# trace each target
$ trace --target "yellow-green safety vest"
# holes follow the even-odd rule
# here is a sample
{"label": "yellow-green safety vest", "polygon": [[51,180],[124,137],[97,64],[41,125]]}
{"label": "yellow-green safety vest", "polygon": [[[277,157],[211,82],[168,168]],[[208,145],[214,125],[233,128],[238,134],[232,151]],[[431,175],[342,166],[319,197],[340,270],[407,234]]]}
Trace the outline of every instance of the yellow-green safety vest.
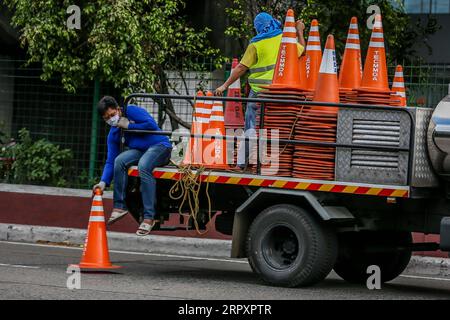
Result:
{"label": "yellow-green safety vest", "polygon": [[252,44],[255,46],[257,57],[257,62],[252,66],[249,69],[250,74],[248,78],[248,81],[253,91],[258,92],[262,90],[261,85],[268,85],[272,83],[272,80],[279,49],[281,42],[282,34],[271,38],[261,40]]}

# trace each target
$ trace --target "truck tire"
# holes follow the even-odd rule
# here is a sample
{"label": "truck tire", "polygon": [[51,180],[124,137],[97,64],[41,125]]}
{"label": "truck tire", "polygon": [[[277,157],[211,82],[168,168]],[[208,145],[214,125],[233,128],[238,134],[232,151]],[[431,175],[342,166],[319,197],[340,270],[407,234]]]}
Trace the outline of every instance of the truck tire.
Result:
{"label": "truck tire", "polygon": [[294,205],[282,204],[267,208],[258,215],[253,222],[248,232],[246,248],[250,265],[253,271],[266,283],[277,286],[291,287],[308,286],[322,281],[331,271],[336,259],[338,250],[335,231],[329,227],[322,224],[305,210]]}
{"label": "truck tire", "polygon": [[[367,272],[367,268],[372,265],[377,265],[380,269],[382,283],[390,281],[399,276],[407,266],[410,260],[412,254],[411,250],[405,248],[401,249],[402,246],[409,246],[412,242],[412,237],[410,232],[352,232],[345,235],[339,235],[339,254],[333,270],[342,278],[351,283],[365,284],[370,275]],[[369,250],[377,246],[384,246],[385,250],[379,251]]]}

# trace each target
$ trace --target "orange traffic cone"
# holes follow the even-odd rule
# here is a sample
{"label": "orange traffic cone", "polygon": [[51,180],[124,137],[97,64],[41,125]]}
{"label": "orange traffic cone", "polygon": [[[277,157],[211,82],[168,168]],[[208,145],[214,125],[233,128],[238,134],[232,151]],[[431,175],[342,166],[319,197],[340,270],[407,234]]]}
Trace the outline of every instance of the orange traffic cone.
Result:
{"label": "orange traffic cone", "polygon": [[280,47],[278,52],[278,56],[271,85],[267,86],[262,86],[262,88],[288,90],[301,90],[300,73],[297,44],[297,36],[295,24],[294,10],[288,9],[286,17]]}
{"label": "orange traffic cone", "polygon": [[388,81],[386,57],[386,53],[384,43],[384,39],[381,14],[377,14],[375,17],[375,21],[372,32],[363,72],[361,87],[357,90],[361,91],[374,92],[390,92]]}
{"label": "orange traffic cone", "polygon": [[105,220],[101,195],[102,193],[100,189],[96,189],[92,204],[87,233],[82,258],[80,264],[76,265],[81,269],[114,269],[121,268],[120,266],[116,266],[111,264],[109,256]]}
{"label": "orange traffic cone", "polygon": [[359,34],[358,27],[358,22],[356,17],[352,17],[350,24],[344,53],[339,75],[339,86],[341,91],[349,91],[354,90],[360,87],[362,75],[362,68],[361,55]]}
{"label": "orange traffic cone", "polygon": [[[202,100],[197,100],[194,107],[193,119],[191,127],[191,134],[203,134],[208,127],[209,118],[210,114],[210,110],[206,101]],[[204,143],[202,137],[190,137],[189,142],[183,162],[184,165],[201,165],[203,162],[202,155],[204,147]],[[198,91],[196,96],[203,96],[203,92]]]}
{"label": "orange traffic cone", "polygon": [[[319,72],[318,78],[316,84],[314,96],[313,101],[339,103],[339,91],[337,73],[337,65],[335,49],[335,44],[333,35],[328,35],[323,56],[320,67]],[[313,110],[322,110],[326,112],[333,113],[337,113],[337,108],[319,107],[314,107]]]}
{"label": "orange traffic cone", "polygon": [[[242,104],[241,102],[227,101],[225,104],[225,126],[228,128],[244,128],[244,118]],[[227,97],[232,97],[241,98],[241,88],[240,79],[237,79],[234,83],[229,86],[227,93]],[[234,58],[232,62],[232,72],[239,63],[238,59]]]}
{"label": "orange traffic cone", "polygon": [[397,106],[405,107],[407,104],[405,88],[404,82],[403,69],[401,65],[398,65],[395,70],[395,74],[392,86],[392,94],[394,99],[400,101],[399,103],[395,103],[396,107]]}
{"label": "orange traffic cone", "polygon": [[[216,138],[208,145],[204,151],[204,166],[208,168],[223,169],[228,169],[229,167],[227,163],[227,145],[225,137],[224,139],[226,133],[225,128],[223,105],[222,101],[214,101],[211,113],[208,130],[204,133],[207,135],[221,136],[224,138]],[[205,140],[210,140],[210,138],[205,138]]]}
{"label": "orange traffic cone", "polygon": [[300,60],[303,65],[301,66],[301,70],[305,70],[305,74],[301,74],[301,82],[305,90],[310,91],[315,91],[316,83],[322,58],[321,42],[320,41],[319,24],[318,20],[314,19],[311,23],[306,50],[305,54]]}

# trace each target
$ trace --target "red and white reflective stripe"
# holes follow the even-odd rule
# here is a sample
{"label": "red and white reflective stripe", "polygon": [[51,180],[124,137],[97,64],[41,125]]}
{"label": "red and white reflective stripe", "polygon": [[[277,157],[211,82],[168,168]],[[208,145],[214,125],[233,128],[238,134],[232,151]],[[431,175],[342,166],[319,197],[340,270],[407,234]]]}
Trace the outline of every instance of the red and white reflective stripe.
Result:
{"label": "red and white reflective stripe", "polygon": [[295,23],[295,18],[291,16],[287,16],[285,20],[285,22],[288,22]]}
{"label": "red and white reflective stripe", "polygon": [[93,198],[94,201],[102,201],[102,197],[98,195],[95,195]]}
{"label": "red and white reflective stripe", "polygon": [[378,39],[384,39],[384,36],[382,32],[373,32],[371,36],[371,38]]}
{"label": "red and white reflective stripe", "polygon": [[349,33],[347,37],[347,39],[358,40],[359,40],[359,34],[357,34]]}
{"label": "red and white reflective stripe", "polygon": [[210,117],[210,121],[224,121],[224,117],[223,116],[219,116],[213,115]]}
{"label": "red and white reflective stripe", "polygon": [[296,38],[284,37],[283,37],[281,41],[281,43],[288,43],[295,44],[297,43],[297,39]]}
{"label": "red and white reflective stripe", "polygon": [[296,29],[295,27],[291,27],[285,26],[283,30],[283,33],[287,33],[285,32],[292,33],[296,33]]}
{"label": "red and white reflective stripe", "polygon": [[92,206],[91,209],[91,211],[98,212],[102,212],[104,211],[102,206]]}
{"label": "red and white reflective stripe", "polygon": [[404,83],[402,82],[393,82],[393,83],[392,87],[395,88],[404,88]]}
{"label": "red and white reflective stripe", "polygon": [[319,45],[309,45],[308,43],[306,50],[309,51],[321,51],[321,46]]}
{"label": "red and white reflective stripe", "polygon": [[360,44],[358,43],[351,43],[347,42],[345,48],[348,49],[353,49],[360,50]]}
{"label": "red and white reflective stripe", "polygon": [[378,48],[384,48],[384,42],[378,42],[370,41],[369,46],[369,47]]}
{"label": "red and white reflective stripe", "polygon": [[311,31],[316,32],[320,31],[319,30],[319,27],[317,26],[311,26],[310,31],[311,33]]}
{"label": "red and white reflective stripe", "polygon": [[105,222],[105,220],[104,216],[90,216],[89,221],[90,222]]}
{"label": "red and white reflective stripe", "polygon": [[358,30],[358,25],[356,24],[350,24],[350,25],[349,29]]}
{"label": "red and white reflective stripe", "polygon": [[320,37],[318,36],[309,36],[308,41],[311,41],[320,42]]}

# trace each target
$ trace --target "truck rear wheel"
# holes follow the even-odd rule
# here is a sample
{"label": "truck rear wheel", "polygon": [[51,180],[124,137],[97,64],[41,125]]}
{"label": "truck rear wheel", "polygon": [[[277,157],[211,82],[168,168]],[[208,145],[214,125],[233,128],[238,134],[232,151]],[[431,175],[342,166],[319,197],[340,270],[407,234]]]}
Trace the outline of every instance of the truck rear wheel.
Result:
{"label": "truck rear wheel", "polygon": [[261,212],[254,220],[248,233],[247,242],[247,252],[250,265],[255,273],[267,283],[278,286],[295,287],[312,285],[324,279],[332,269],[337,255],[337,239],[334,230],[322,224],[303,209],[293,205],[282,204],[270,207]]}
{"label": "truck rear wheel", "polygon": [[380,268],[381,276],[381,282],[387,282],[392,280],[399,276],[407,266],[411,257],[411,250],[406,247],[412,243],[412,237],[410,232],[353,232],[339,236],[339,254],[334,269],[337,274],[345,280],[351,283],[365,284],[369,276],[366,269],[373,264]]}

